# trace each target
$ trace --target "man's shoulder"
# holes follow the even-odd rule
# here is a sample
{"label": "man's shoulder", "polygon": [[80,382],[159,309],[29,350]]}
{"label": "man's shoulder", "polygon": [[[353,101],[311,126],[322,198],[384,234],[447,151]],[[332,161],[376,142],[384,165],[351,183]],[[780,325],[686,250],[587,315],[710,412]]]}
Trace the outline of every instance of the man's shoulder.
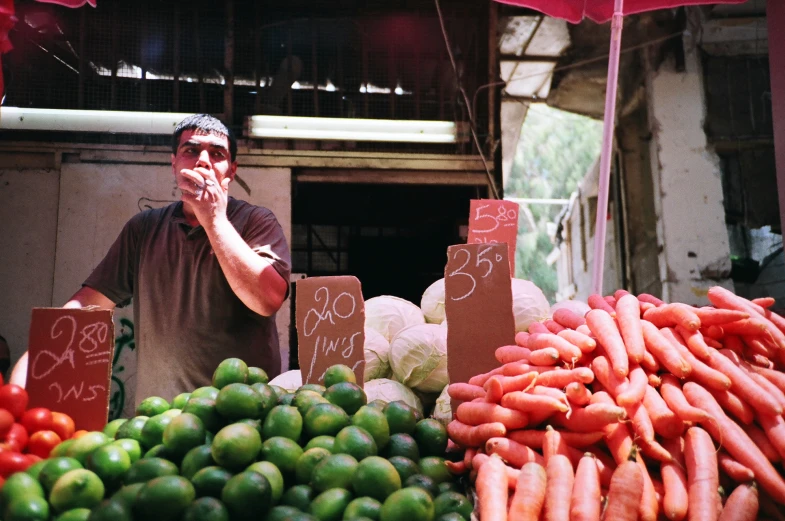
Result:
{"label": "man's shoulder", "polygon": [[173,217],[177,212],[178,207],[182,203],[175,202],[168,205],[160,207],[149,207],[133,215],[128,221],[127,226],[139,228],[151,223],[159,223],[164,220]]}
{"label": "man's shoulder", "polygon": [[230,220],[234,221],[235,219],[244,221],[250,219],[254,220],[259,219],[263,220],[271,218],[276,219],[272,211],[265,207],[252,204],[242,200],[232,198],[229,200],[228,211]]}

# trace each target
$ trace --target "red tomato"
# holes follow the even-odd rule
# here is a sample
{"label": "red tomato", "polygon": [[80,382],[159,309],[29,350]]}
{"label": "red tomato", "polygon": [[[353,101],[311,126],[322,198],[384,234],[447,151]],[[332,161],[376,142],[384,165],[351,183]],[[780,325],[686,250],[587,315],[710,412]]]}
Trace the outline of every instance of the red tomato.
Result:
{"label": "red tomato", "polygon": [[4,452],[0,454],[0,476],[6,478],[16,472],[24,471],[32,464],[26,455],[16,452]]}
{"label": "red tomato", "polygon": [[75,424],[71,417],[63,413],[57,412],[52,412],[52,429],[63,440],[71,439],[75,431]]}
{"label": "red tomato", "polygon": [[45,430],[43,431],[38,431],[31,435],[27,447],[27,451],[30,455],[34,455],[43,458],[49,457],[51,450],[63,440],[54,432],[50,430]]}
{"label": "red tomato", "polygon": [[4,438],[8,432],[14,422],[14,417],[10,412],[5,409],[0,409],[0,439]]}
{"label": "red tomato", "polygon": [[28,395],[24,388],[14,384],[7,384],[0,387],[0,407],[7,410],[17,419],[21,418],[28,404]]}
{"label": "red tomato", "polygon": [[20,421],[20,422],[27,430],[29,434],[32,434],[39,431],[52,430],[53,424],[52,414],[49,409],[41,407],[32,408],[24,412]]}
{"label": "red tomato", "polygon": [[77,439],[83,436],[89,432],[90,431],[84,430],[82,429],[75,432],[74,433],[72,436],[73,439]]}
{"label": "red tomato", "polygon": [[29,437],[25,427],[18,423],[14,423],[11,427],[5,439],[6,443],[17,451],[21,452],[27,445]]}

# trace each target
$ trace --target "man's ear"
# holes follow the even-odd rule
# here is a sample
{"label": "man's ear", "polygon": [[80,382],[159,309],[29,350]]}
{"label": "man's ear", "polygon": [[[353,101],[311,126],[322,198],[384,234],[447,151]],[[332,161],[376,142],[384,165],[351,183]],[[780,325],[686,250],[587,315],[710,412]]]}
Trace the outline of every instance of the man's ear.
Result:
{"label": "man's ear", "polygon": [[172,171],[175,176],[176,176],[175,165],[175,156],[176,155],[172,154],[169,156],[171,157]]}
{"label": "man's ear", "polygon": [[236,175],[236,172],[238,164],[237,161],[231,162],[231,166],[229,172],[228,172],[226,177],[233,181]]}

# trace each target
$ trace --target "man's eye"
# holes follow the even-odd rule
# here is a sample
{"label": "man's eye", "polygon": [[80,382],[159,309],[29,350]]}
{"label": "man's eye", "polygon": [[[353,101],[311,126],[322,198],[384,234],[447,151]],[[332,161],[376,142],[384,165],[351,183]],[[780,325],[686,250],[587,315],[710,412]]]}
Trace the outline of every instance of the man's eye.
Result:
{"label": "man's eye", "polygon": [[213,157],[220,159],[226,159],[227,156],[226,156],[225,152],[221,151],[215,151],[212,153]]}

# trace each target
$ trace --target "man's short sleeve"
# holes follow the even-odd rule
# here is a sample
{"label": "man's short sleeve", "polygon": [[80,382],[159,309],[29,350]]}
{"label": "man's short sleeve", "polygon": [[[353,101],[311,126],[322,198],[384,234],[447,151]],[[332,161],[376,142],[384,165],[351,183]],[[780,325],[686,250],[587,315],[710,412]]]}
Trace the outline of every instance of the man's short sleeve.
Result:
{"label": "man's short sleeve", "polygon": [[282,227],[272,212],[263,208],[257,208],[252,213],[242,232],[242,237],[255,253],[263,257],[270,259],[275,270],[281,275],[288,287],[291,270],[291,255]]}
{"label": "man's short sleeve", "polygon": [[136,215],[127,222],[120,234],[103,259],[83,284],[99,292],[111,300],[119,307],[127,305],[133,296],[134,283],[138,262],[138,250],[144,222],[145,212]]}

